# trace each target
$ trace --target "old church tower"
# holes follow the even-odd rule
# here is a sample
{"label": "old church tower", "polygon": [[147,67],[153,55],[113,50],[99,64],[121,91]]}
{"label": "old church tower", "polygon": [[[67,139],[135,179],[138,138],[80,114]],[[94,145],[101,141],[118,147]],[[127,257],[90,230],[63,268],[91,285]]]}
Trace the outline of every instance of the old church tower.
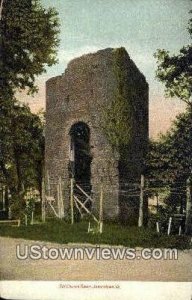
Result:
{"label": "old church tower", "polygon": [[[89,194],[95,199],[91,209],[96,211],[98,207],[98,195],[101,181],[104,187],[104,217],[111,219],[118,217],[126,219],[134,219],[138,212],[138,197],[127,197],[124,186],[140,181],[140,177],[143,171],[143,164],[148,144],[148,85],[143,75],[132,61],[124,48],[113,49],[109,48],[90,54],[84,55],[71,61],[63,74],[48,80],[46,84],[46,127],[45,138],[46,142],[45,153],[45,173],[49,172],[50,180],[56,181],[60,176],[63,183],[63,209],[67,212],[69,205],[69,177],[74,176],[75,181]],[[114,113],[110,116],[111,103],[115,103],[119,86],[122,90],[122,93],[129,109],[129,125],[131,130],[125,129],[124,135],[130,135],[126,143],[121,147],[115,150],[108,137],[114,133],[116,129],[104,122],[113,122]],[[54,185],[50,185],[51,193],[56,193]],[[117,73],[116,68],[117,60],[120,67]],[[118,115],[119,122],[124,117]],[[106,127],[109,132],[104,132]],[[104,117],[108,113],[107,119]]]}

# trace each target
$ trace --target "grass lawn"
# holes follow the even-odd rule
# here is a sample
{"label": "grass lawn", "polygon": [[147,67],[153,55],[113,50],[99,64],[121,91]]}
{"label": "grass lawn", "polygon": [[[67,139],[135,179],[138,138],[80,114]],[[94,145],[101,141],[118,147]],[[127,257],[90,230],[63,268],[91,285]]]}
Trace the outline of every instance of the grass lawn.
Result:
{"label": "grass lawn", "polygon": [[155,232],[149,229],[134,227],[123,226],[118,224],[110,223],[104,224],[104,231],[102,234],[96,233],[97,234],[87,233],[88,222],[80,222],[73,225],[67,223],[63,221],[53,219],[55,220],[50,220],[45,223],[34,224],[34,225],[16,227],[5,225],[0,225],[0,236],[4,236],[16,238],[22,238],[32,240],[47,241],[66,244],[67,243],[89,243],[98,245],[102,244],[115,245],[122,245],[128,247],[141,247],[170,248],[185,249],[190,248],[190,239],[185,236],[173,236],[159,235]]}

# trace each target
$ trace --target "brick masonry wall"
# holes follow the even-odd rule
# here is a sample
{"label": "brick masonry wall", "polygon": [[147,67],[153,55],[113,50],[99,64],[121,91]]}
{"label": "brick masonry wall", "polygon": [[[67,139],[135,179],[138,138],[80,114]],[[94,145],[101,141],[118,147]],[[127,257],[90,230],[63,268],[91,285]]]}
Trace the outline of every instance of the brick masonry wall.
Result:
{"label": "brick masonry wall", "polygon": [[[45,153],[45,172],[49,172],[50,177],[56,182],[61,175],[64,185],[65,192],[64,199],[65,211],[69,206],[69,198],[66,191],[69,184],[68,164],[69,160],[69,151],[70,137],[69,132],[72,125],[80,121],[86,123],[90,129],[90,140],[91,152],[93,159],[91,165],[91,182],[95,198],[94,209],[98,212],[100,184],[103,178],[104,190],[105,194],[104,201],[104,216],[110,219],[119,217],[123,219],[127,217],[132,210],[129,204],[125,205],[126,200],[119,197],[118,190],[123,180],[127,181],[138,180],[142,170],[142,160],[145,154],[147,148],[148,134],[148,86],[143,75],[139,71],[135,65],[130,59],[127,53],[122,58],[122,71],[124,75],[124,85],[130,86],[130,82],[134,82],[134,96],[130,96],[130,90],[126,88],[127,97],[127,101],[133,104],[133,123],[134,132],[131,142],[127,146],[126,155],[130,155],[130,164],[125,162],[124,151],[118,153],[114,153],[100,126],[103,108],[107,106],[114,98],[115,92],[117,88],[118,79],[114,71],[115,49],[105,49],[93,54],[84,55],[71,61],[63,75],[49,79],[46,84],[46,127],[45,138],[46,142]],[[52,186],[52,193],[55,194],[54,186]],[[137,214],[137,208],[133,213]]]}

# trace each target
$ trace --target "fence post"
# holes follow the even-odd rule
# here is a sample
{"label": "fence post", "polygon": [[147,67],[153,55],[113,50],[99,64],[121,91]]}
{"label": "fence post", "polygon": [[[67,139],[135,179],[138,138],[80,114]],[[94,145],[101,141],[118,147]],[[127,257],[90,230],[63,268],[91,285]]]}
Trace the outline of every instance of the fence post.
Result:
{"label": "fence post", "polygon": [[60,176],[59,178],[59,185],[60,195],[61,209],[61,218],[65,217],[64,216],[64,201],[63,197],[62,184],[62,180]]}
{"label": "fence post", "polygon": [[51,195],[50,184],[49,172],[47,170],[47,182],[48,196],[50,196]]}
{"label": "fence post", "polygon": [[29,225],[28,224],[28,219],[26,213],[25,215],[25,226]]}
{"label": "fence post", "polygon": [[192,183],[191,182],[191,178],[188,178],[186,184],[186,213],[185,230],[185,234],[190,234],[188,235],[192,234],[192,199],[191,190],[192,186],[191,188]]}
{"label": "fence post", "polygon": [[180,224],[179,229],[179,237],[181,235],[182,229]]}
{"label": "fence post", "polygon": [[160,212],[159,211],[159,195],[156,191],[155,195],[156,201],[156,213]]}
{"label": "fence post", "polygon": [[172,217],[170,217],[168,223],[168,229],[167,234],[170,235],[171,229]]}
{"label": "fence post", "polygon": [[99,215],[99,232],[102,233],[103,231],[103,183],[101,183],[101,186],[100,199]]}
{"label": "fence post", "polygon": [[61,218],[61,209],[60,194],[60,187],[58,183],[57,186],[57,196],[58,210],[58,217]]}
{"label": "fence post", "polygon": [[74,180],[75,179],[71,178],[70,183],[71,183],[70,198],[71,213],[71,224],[74,224]]}
{"label": "fence post", "polygon": [[157,234],[158,233],[160,233],[159,226],[159,222],[157,220],[156,225]]}
{"label": "fence post", "polygon": [[144,175],[141,175],[140,191],[140,196],[139,211],[139,216],[138,223],[138,227],[142,227],[143,225],[143,214],[144,198]]}
{"label": "fence post", "polygon": [[31,225],[35,224],[34,223],[34,212],[32,210],[31,217]]}
{"label": "fence post", "polygon": [[6,187],[2,186],[2,193],[3,207],[3,211],[7,210],[6,209],[5,200],[5,188]]}
{"label": "fence post", "polygon": [[88,226],[88,234],[90,231],[90,227],[91,229],[90,223],[89,221]]}
{"label": "fence post", "polygon": [[42,222],[45,222],[46,216],[45,200],[45,181],[43,176],[42,183],[42,196],[41,194],[42,198]]}

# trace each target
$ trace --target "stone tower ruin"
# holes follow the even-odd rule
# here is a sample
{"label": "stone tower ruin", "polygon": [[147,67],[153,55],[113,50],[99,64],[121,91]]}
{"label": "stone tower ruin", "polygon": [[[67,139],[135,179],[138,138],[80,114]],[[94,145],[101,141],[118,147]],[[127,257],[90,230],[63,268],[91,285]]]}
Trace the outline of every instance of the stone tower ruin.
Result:
{"label": "stone tower ruin", "polygon": [[[140,183],[140,177],[143,172],[143,164],[148,144],[148,85],[143,75],[132,61],[124,48],[113,49],[109,48],[90,54],[84,55],[71,61],[62,75],[49,79],[46,84],[46,127],[45,138],[46,142],[45,151],[45,174],[49,172],[50,180],[57,180],[60,176],[63,182],[64,202],[65,214],[69,208],[69,180],[72,172],[77,182],[88,192],[92,194],[94,199],[93,210],[97,211],[101,181],[104,187],[104,217],[110,219],[118,218],[133,223],[137,221],[139,197],[126,196],[123,190],[125,184]],[[102,126],[103,115],[117,95],[117,86],[123,86],[123,96],[126,100],[129,107],[131,107],[130,116],[131,135],[123,149],[114,150]],[[114,70],[117,59],[117,53],[122,77]],[[51,193],[56,194],[54,185],[51,185]]]}

